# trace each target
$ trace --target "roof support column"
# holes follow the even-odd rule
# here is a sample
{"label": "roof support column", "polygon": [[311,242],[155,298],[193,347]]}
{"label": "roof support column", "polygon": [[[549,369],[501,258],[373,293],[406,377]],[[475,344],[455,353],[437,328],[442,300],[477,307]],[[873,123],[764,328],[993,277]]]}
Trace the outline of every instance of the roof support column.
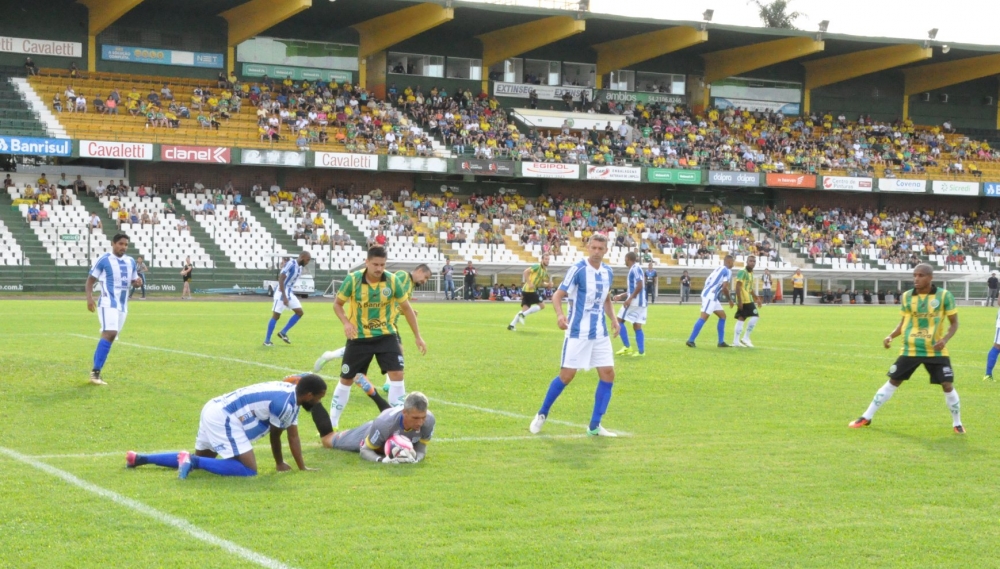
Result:
{"label": "roof support column", "polygon": [[597,52],[597,88],[603,88],[603,77],[612,72],[707,41],[709,33],[687,26],[680,26],[672,28],[664,29],[598,44],[592,46]]}
{"label": "roof support column", "polygon": [[489,67],[505,60],[585,31],[586,21],[567,16],[554,16],[497,30],[476,36],[483,45],[482,73],[483,93],[489,93]]}
{"label": "roof support column", "polygon": [[933,50],[915,44],[884,47],[805,62],[802,64],[806,69],[803,108],[804,113],[810,112],[811,90],[817,88],[880,71],[931,58]]}
{"label": "roof support column", "polygon": [[141,0],[77,0],[88,8],[88,71],[96,71],[96,36],[143,1]]}

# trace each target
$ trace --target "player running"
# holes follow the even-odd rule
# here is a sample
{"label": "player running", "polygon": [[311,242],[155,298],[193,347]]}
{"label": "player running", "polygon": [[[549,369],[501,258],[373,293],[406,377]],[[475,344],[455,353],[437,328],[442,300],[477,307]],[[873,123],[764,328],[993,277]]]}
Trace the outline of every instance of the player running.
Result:
{"label": "player running", "polygon": [[[715,269],[706,280],[701,295],[702,302],[700,315],[686,344],[689,348],[696,348],[695,341],[712,312],[718,317],[717,329],[718,337],[718,347],[723,348],[730,347],[724,341],[726,314],[719,300],[720,295],[728,293],[729,282],[735,260],[732,255],[726,255],[724,259],[724,265]],[[735,305],[730,297],[729,304],[731,308]]]}
{"label": "player running", "polygon": [[986,373],[983,379],[985,381],[996,381],[993,377],[993,371],[1000,353],[1000,312],[999,310],[996,322],[996,328],[994,338],[994,343],[988,353],[986,369]]}
{"label": "player running", "polygon": [[[624,300],[623,306],[618,313],[617,320],[621,331],[619,336],[625,346],[614,354],[616,355],[629,355],[635,357],[644,357],[644,333],[643,329],[647,316],[647,297],[645,287],[645,273],[638,263],[638,255],[634,252],[628,252],[625,258],[625,262],[628,269],[627,282],[627,292],[618,296],[615,300]],[[635,333],[637,351],[631,348],[626,322],[631,322]]]}
{"label": "player running", "polygon": [[278,279],[278,286],[274,293],[274,300],[272,310],[272,317],[268,322],[266,338],[263,345],[268,347],[273,346],[271,339],[275,327],[285,309],[290,308],[294,313],[285,326],[277,335],[282,340],[288,344],[292,343],[286,334],[304,315],[299,298],[293,292],[293,288],[301,275],[303,269],[311,260],[310,252],[302,251],[297,259],[289,260],[280,272]]}
{"label": "player running", "polygon": [[551,288],[553,284],[548,271],[550,256],[546,253],[538,263],[532,265],[523,271],[523,282],[521,308],[507,328],[514,332],[517,323],[524,325],[526,316],[544,309],[544,303],[538,295],[538,287],[545,287]]}
{"label": "player running", "polygon": [[[747,258],[744,268],[737,272],[736,277],[735,292],[739,306],[735,315],[736,319],[733,347],[754,348],[750,336],[759,318],[758,313],[758,308],[761,304],[761,298],[753,294],[753,288],[754,284],[753,271],[756,261],[755,255]],[[744,330],[744,321],[746,329],[742,339],[740,337]]]}
{"label": "player running", "polygon": [[[89,380],[92,385],[108,385],[101,377],[101,372],[117,335],[123,328],[126,319],[128,299],[130,287],[142,287],[142,279],[138,277],[136,261],[126,254],[130,240],[127,235],[118,233],[112,237],[112,252],[101,255],[94,264],[85,283],[87,309],[91,312],[97,312],[101,327],[101,336],[93,357],[93,366]],[[95,283],[100,283],[101,297],[96,303],[93,298],[93,291]]]}
{"label": "player running", "polygon": [[[382,410],[377,418],[353,429],[323,437],[323,445],[328,448],[353,452],[360,452],[360,457],[368,461],[392,464],[421,462],[425,457],[427,444],[431,441],[435,424],[435,418],[429,410],[427,397],[422,392],[412,392],[406,396],[402,406]],[[394,435],[400,435],[410,440],[414,447],[415,457],[387,458],[384,453],[385,442]]]}
{"label": "player running", "polygon": [[[896,336],[904,335],[904,342],[898,358],[888,371],[889,380],[877,392],[868,408],[862,416],[848,425],[852,428],[869,426],[876,411],[890,399],[902,383],[910,378],[915,370],[923,365],[930,376],[930,383],[941,385],[947,406],[952,416],[954,432],[960,434],[966,433],[961,421],[959,395],[953,387],[954,374],[946,346],[948,342],[956,333],[959,325],[955,301],[951,292],[932,285],[933,270],[930,265],[921,263],[913,271],[914,288],[903,293],[900,303],[902,318],[899,324],[883,341],[883,345],[887,350]],[[947,332],[942,328],[946,317],[949,323]]]}
{"label": "player running", "polygon": [[[615,374],[611,337],[618,336],[619,328],[609,294],[613,281],[613,270],[602,261],[608,247],[606,236],[595,233],[587,243],[588,258],[573,265],[553,296],[552,303],[560,330],[565,330],[560,373],[551,382],[541,408],[528,429],[534,434],[540,433],[552,406],[564,389],[574,378],[578,370],[596,368],[599,376],[593,412],[587,435],[616,437],[615,433],[606,430],[600,423],[610,401]],[[569,318],[563,312],[562,301],[565,297],[570,303]],[[612,329],[610,338],[605,316],[611,319]]]}
{"label": "player running", "polygon": [[191,470],[202,470],[224,476],[256,476],[258,469],[252,443],[269,432],[272,452],[278,472],[292,470],[283,458],[280,441],[283,432],[287,431],[288,445],[299,470],[315,470],[306,467],[302,456],[297,424],[300,407],[309,411],[319,405],[327,390],[326,382],[317,375],[307,374],[299,379],[295,384],[282,381],[267,382],[244,387],[211,400],[202,408],[194,455],[186,451],[152,454],[138,454],[132,450],[126,454],[127,467],[132,468],[148,464],[178,469],[179,478],[186,479]]}

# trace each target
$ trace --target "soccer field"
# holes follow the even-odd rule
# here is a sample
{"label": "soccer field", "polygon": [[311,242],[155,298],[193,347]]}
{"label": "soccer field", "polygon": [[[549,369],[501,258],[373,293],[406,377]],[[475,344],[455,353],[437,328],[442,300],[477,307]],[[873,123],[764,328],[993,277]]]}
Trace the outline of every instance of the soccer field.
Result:
{"label": "soccer field", "polygon": [[[343,345],[343,333],[328,301],[305,303],[305,319],[289,333],[294,345],[261,346],[271,302],[135,302],[103,373],[109,387],[87,385],[99,322],[82,301],[28,301],[0,299],[0,414],[0,567],[543,567],[994,567],[1000,561],[996,474],[1000,467],[997,386],[980,381],[994,331],[995,309],[962,307],[958,334],[950,345],[967,436],[954,435],[941,390],[920,370],[880,411],[869,429],[846,428],[866,408],[899,350],[883,350],[881,340],[899,321],[896,307],[764,307],[751,350],[715,348],[714,316],[694,351],[684,346],[699,307],[651,306],[646,359],[618,358],[616,387],[603,425],[626,435],[616,439],[583,437],[593,404],[596,372],[581,373],[556,404],[540,437],[527,429],[558,366],[562,339],[550,306],[513,334],[505,329],[517,308],[510,304],[416,303],[429,354],[419,357],[405,328],[407,389],[426,392],[438,422],[426,461],[415,466],[364,463],[357,454],[321,449],[308,416],[301,421],[306,463],[320,471],[276,473],[266,437],[256,446],[260,475],[251,479],[223,478],[200,471],[178,481],[176,471],[149,466],[126,471],[124,451],[192,450],[202,404],[235,388],[309,369],[319,352]],[[378,414],[368,398],[355,389],[340,426],[354,427]]]}

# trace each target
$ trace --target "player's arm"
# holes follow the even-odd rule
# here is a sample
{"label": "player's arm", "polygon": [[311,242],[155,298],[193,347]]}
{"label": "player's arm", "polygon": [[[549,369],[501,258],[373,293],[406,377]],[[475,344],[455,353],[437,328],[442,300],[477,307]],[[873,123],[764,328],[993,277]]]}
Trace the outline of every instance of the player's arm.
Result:
{"label": "player's arm", "polygon": [[285,289],[286,273],[282,270],[278,278],[278,286],[281,293],[281,297],[283,302],[287,307],[288,304],[288,300]]}
{"label": "player's arm", "polygon": [[382,462],[385,457],[379,454],[375,451],[371,449],[366,444],[360,448],[360,456],[365,460],[371,462]]}
{"label": "player's arm", "polygon": [[402,312],[410,328],[414,335],[416,344],[421,354],[426,354],[427,349],[426,344],[422,338],[420,332],[415,311],[413,310],[408,301],[404,300],[399,305]]}
{"label": "player's arm", "polygon": [[563,305],[562,303],[567,293],[560,287],[553,295],[551,301],[557,317],[557,325],[562,330],[566,330],[568,327],[567,319],[563,311]]}
{"label": "player's arm", "polygon": [[93,287],[99,281],[92,275],[88,275],[88,277],[85,285],[85,289],[88,311],[95,312],[96,308],[96,304],[93,298]]}
{"label": "player's arm", "polygon": [[524,270],[522,274],[522,284],[524,284],[528,283],[530,277],[531,269],[530,267]]}
{"label": "player's arm", "polygon": [[342,323],[344,328],[345,335],[347,339],[352,340],[357,338],[357,329],[347,316],[344,310],[345,299],[338,295],[334,303],[334,310],[335,314]]}
{"label": "player's arm", "polygon": [[419,441],[414,445],[415,459],[416,462],[421,462],[425,458],[427,446],[425,442]]}
{"label": "player's arm", "polygon": [[[887,350],[890,346],[893,339],[901,335],[901,331],[906,318],[901,318],[900,322],[894,330],[883,340],[883,345]],[[955,325],[957,329],[957,316],[956,318]]]}
{"label": "player's arm", "polygon": [[[297,426],[293,424],[286,429],[287,433],[287,440],[289,449],[300,471],[315,470],[315,469],[306,467],[302,454],[301,443]],[[322,405],[317,404],[316,407],[322,407]]]}
{"label": "player's arm", "polygon": [[933,346],[936,351],[939,351],[944,349],[948,341],[954,336],[958,329],[959,325],[957,311],[956,313],[947,315],[950,325],[946,334],[937,342]]}
{"label": "player's arm", "polygon": [[272,453],[275,460],[277,471],[282,472],[291,470],[291,468],[288,464],[284,462],[281,444],[281,437],[284,430],[271,425],[269,434]]}
{"label": "player's arm", "polygon": [[605,298],[604,307],[604,311],[612,323],[612,332],[611,337],[615,338],[619,335],[620,327],[609,295]]}

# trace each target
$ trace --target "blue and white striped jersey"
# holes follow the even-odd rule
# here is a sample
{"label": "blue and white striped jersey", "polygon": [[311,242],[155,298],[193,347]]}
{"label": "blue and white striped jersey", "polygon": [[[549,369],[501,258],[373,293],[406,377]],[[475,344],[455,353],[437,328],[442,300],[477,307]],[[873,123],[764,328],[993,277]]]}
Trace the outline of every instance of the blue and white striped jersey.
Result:
{"label": "blue and white striped jersey", "polygon": [[645,291],[645,271],[640,267],[639,263],[634,263],[629,270],[627,278],[627,292],[630,297],[637,289],[639,292],[633,302],[635,306],[642,307],[647,307],[647,301]]}
{"label": "blue and white striped jersey", "polygon": [[567,299],[571,303],[568,318],[569,326],[566,332],[566,338],[577,339],[594,339],[609,337],[604,312],[604,304],[610,291],[613,280],[613,270],[606,264],[602,263],[600,268],[596,269],[586,260],[581,260],[569,269],[559,288],[567,293]]}
{"label": "blue and white striped jersey", "polygon": [[212,402],[220,405],[225,413],[239,422],[250,441],[257,440],[267,433],[271,425],[282,430],[297,424],[299,409],[295,391],[296,385],[281,381],[274,381],[247,386],[213,399]]}
{"label": "blue and white striped jersey", "polygon": [[705,285],[700,295],[704,299],[706,298],[717,299],[723,285],[731,279],[732,274],[731,270],[723,265],[714,270],[706,280]]}
{"label": "blue and white striped jersey", "polygon": [[98,258],[90,271],[90,275],[99,281],[101,288],[101,296],[96,306],[102,308],[113,308],[127,313],[127,299],[132,280],[137,279],[137,266],[135,260],[127,255],[117,257],[110,253],[105,253]]}
{"label": "blue and white striped jersey", "polygon": [[297,259],[291,259],[284,267],[281,272],[285,277],[284,287],[286,295],[290,296],[292,294],[293,288],[302,272],[302,266],[298,264]]}

